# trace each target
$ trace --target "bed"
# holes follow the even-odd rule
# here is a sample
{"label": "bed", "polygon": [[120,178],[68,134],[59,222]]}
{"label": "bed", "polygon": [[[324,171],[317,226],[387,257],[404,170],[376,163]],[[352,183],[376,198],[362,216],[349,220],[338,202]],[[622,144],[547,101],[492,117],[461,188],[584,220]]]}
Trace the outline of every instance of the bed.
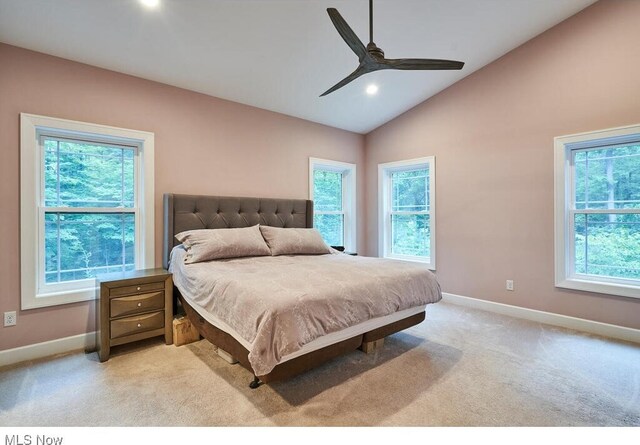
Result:
{"label": "bed", "polygon": [[250,387],[292,377],[348,352],[373,344],[387,336],[420,323],[425,319],[425,306],[441,299],[440,288],[432,273],[419,264],[389,260],[353,256],[334,251],[321,255],[291,255],[244,257],[185,264],[185,249],[176,238],[176,234],[199,229],[217,229],[263,227],[301,229],[313,227],[313,202],[308,200],[164,194],[164,228],[163,265],[173,273],[175,308],[182,310],[204,338],[223,350],[255,375]]}

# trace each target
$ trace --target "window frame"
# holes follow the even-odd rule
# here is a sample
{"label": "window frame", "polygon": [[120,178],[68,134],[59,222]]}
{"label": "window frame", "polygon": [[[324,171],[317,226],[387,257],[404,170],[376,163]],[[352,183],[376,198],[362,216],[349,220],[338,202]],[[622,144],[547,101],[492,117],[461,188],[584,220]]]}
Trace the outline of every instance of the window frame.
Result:
{"label": "window frame", "polygon": [[356,164],[338,161],[309,157],[309,199],[314,201],[314,173],[315,169],[340,173],[342,174],[342,212],[328,211],[317,211],[314,204],[314,227],[315,225],[315,214],[343,214],[343,243],[346,251],[357,252],[357,234],[356,201]]}
{"label": "window frame", "polygon": [[556,137],[554,139],[554,195],[554,230],[555,287],[635,298],[640,298],[640,280],[628,280],[620,278],[609,278],[595,275],[581,274],[575,272],[575,237],[574,218],[575,214],[613,213],[619,214],[632,213],[640,213],[640,209],[635,211],[630,209],[575,209],[575,189],[573,157],[574,152],[597,148],[628,144],[640,141],[640,125],[628,126]]}
{"label": "window frame", "polygon": [[[135,269],[154,267],[154,251],[154,133],[36,115],[20,113],[20,166],[21,177],[20,181],[21,255],[21,310],[53,306],[96,299],[95,279],[78,280],[72,282],[43,285],[44,229],[44,166],[41,141],[43,136],[57,137],[123,146],[135,147],[134,161],[135,239]],[[100,212],[129,213],[129,208],[114,207],[106,209],[100,207]]]}
{"label": "window frame", "polygon": [[[378,243],[379,257],[423,263],[429,270],[436,270],[436,205],[435,182],[436,169],[435,156],[429,156],[420,158],[390,162],[378,164],[378,208],[379,212],[378,225],[379,238]],[[392,231],[391,219],[393,212],[391,208],[392,199],[391,174],[395,172],[417,170],[425,167],[429,168],[429,210],[422,212],[410,212],[429,215],[430,231],[430,258],[408,255],[393,254],[391,249]]]}

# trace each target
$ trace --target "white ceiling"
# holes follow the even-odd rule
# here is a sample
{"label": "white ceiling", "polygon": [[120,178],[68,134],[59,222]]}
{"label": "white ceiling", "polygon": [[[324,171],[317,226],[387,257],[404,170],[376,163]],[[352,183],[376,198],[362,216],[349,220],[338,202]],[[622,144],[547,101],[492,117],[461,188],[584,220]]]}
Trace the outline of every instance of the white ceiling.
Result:
{"label": "white ceiling", "polygon": [[[365,44],[368,40],[368,0],[160,0],[160,7],[152,11],[137,0],[0,0],[0,41],[13,45],[168,84],[249,105],[360,133],[367,133],[591,4],[596,0],[374,0],[374,40],[389,58],[439,58],[465,61],[462,71],[385,71],[369,74],[323,98],[317,97],[356,68],[357,59],[338,34],[326,13],[326,7],[336,7]],[[364,93],[365,87],[372,82],[379,84],[379,93],[371,98]]]}

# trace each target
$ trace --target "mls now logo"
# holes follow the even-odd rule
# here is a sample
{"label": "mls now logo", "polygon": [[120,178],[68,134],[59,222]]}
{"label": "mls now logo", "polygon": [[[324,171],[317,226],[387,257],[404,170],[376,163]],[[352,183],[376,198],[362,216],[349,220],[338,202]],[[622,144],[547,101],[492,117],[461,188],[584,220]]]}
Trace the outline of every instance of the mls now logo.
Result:
{"label": "mls now logo", "polygon": [[61,445],[63,441],[63,437],[52,437],[44,435],[36,435],[35,437],[30,435],[25,435],[21,437],[20,435],[5,435],[5,445]]}

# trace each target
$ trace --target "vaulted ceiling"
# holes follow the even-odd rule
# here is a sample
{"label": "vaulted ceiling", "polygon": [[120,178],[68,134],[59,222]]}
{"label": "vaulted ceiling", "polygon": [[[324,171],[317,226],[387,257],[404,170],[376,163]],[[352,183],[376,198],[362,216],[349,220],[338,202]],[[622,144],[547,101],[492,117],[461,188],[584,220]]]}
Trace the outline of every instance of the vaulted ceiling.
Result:
{"label": "vaulted ceiling", "polygon": [[[364,43],[368,43],[368,0],[161,0],[158,8],[148,8],[138,0],[0,0],[0,41],[9,44],[172,85],[245,104],[360,133],[366,133],[390,120],[591,4],[596,0],[374,0],[374,40],[390,58],[439,58],[465,61],[462,71],[384,71],[368,74],[322,99],[319,95],[355,69],[358,60],[338,34],[326,13],[326,7],[336,7]],[[379,92],[373,96],[366,95],[365,88],[372,83],[379,85]]]}

